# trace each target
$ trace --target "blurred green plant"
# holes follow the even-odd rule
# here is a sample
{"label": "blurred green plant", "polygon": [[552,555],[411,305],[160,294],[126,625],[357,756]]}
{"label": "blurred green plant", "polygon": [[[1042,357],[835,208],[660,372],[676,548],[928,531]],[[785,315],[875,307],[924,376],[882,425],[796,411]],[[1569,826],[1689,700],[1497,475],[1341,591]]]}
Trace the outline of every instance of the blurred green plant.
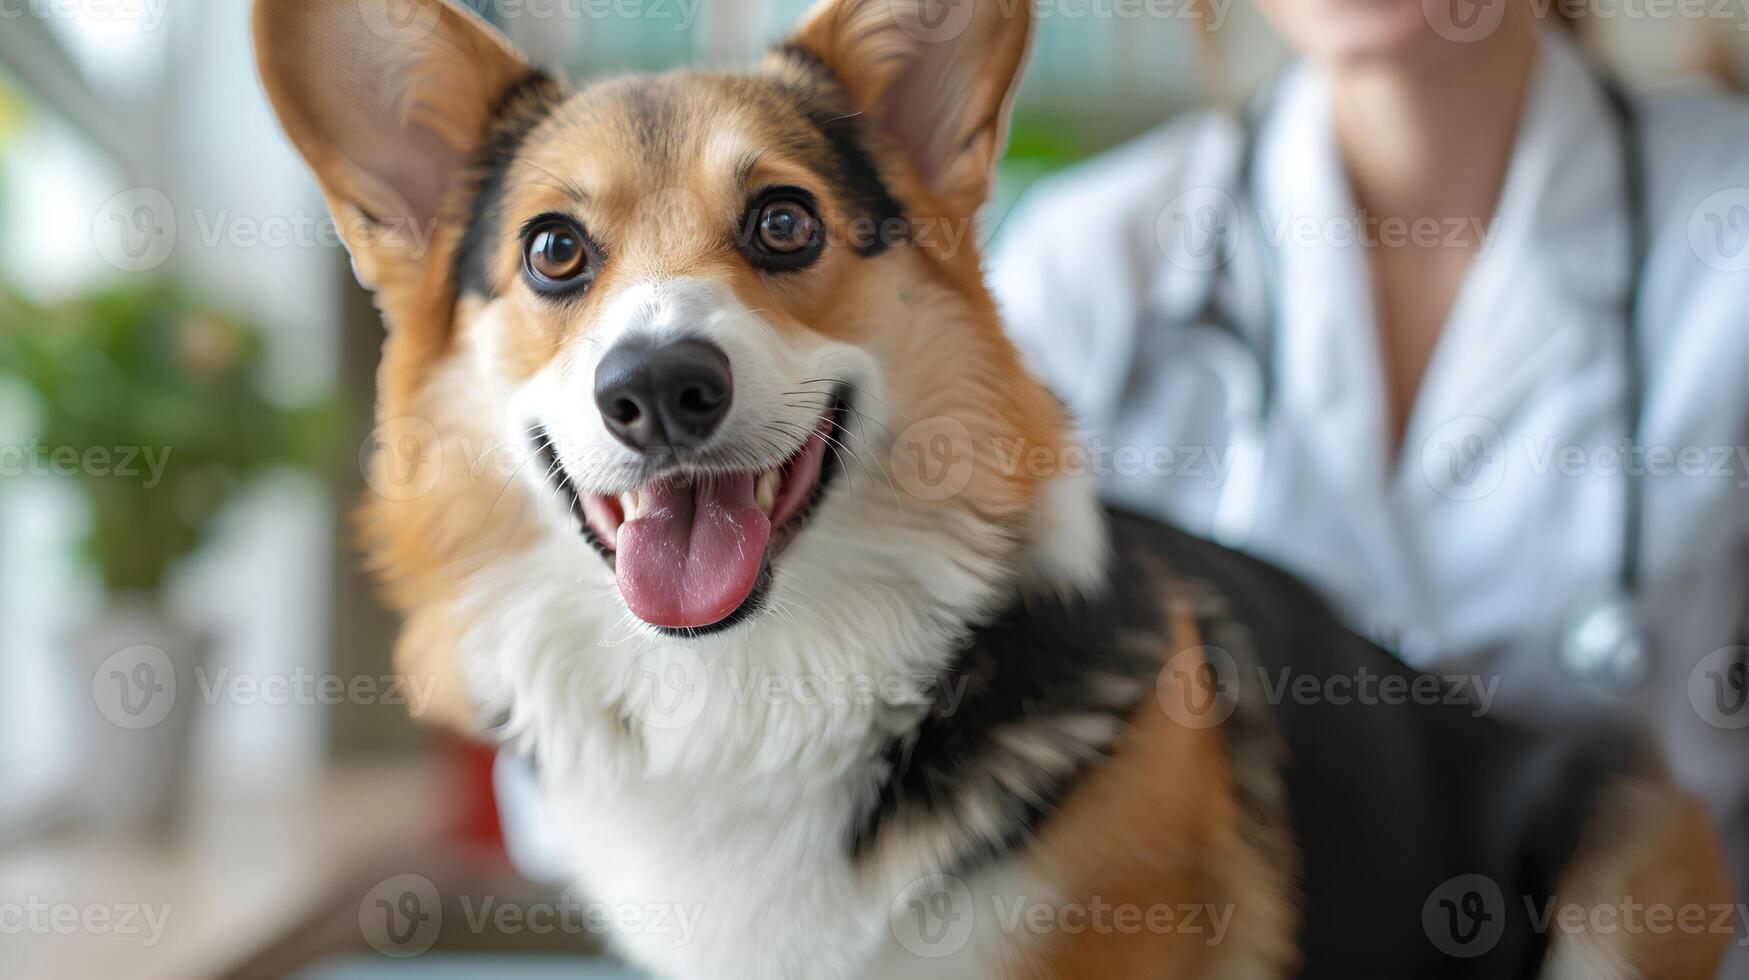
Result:
{"label": "blurred green plant", "polygon": [[338,402],[329,399],[293,406],[278,405],[264,395],[260,383],[265,352],[261,336],[242,320],[198,306],[173,284],[153,282],[115,288],[51,307],[39,306],[0,288],[0,377],[14,376],[40,402],[28,444],[12,447],[13,472],[69,478],[81,486],[93,513],[84,548],[112,591],[158,592],[175,563],[201,546],[224,508],[260,473],[277,466],[327,469],[340,427]]}
{"label": "blurred green plant", "polygon": [[1016,110],[1011,120],[1005,154],[1005,162],[1025,161],[1047,171],[1065,168],[1091,156],[1101,148],[1096,137],[1088,129],[1086,121],[1055,113],[1023,109]]}

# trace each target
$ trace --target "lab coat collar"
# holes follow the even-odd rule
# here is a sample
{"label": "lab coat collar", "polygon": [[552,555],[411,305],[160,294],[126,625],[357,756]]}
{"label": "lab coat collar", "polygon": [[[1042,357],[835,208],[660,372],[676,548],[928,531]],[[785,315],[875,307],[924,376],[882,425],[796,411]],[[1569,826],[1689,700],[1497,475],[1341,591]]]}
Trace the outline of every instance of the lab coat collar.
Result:
{"label": "lab coat collar", "polygon": [[1507,431],[1555,375],[1597,355],[1600,334],[1616,344],[1621,297],[1626,291],[1626,222],[1622,217],[1620,156],[1612,118],[1591,70],[1570,40],[1555,30],[1544,31],[1499,204],[1456,297],[1425,374],[1400,447],[1390,437],[1373,286],[1357,211],[1335,142],[1328,77],[1303,63],[1282,78],[1259,135],[1256,205],[1271,241],[1277,323],[1273,369],[1279,381],[1279,405],[1319,477],[1351,504],[1345,516],[1378,553],[1364,557],[1382,581],[1416,592],[1418,555],[1438,545],[1417,539],[1417,514],[1444,501],[1423,470],[1423,448],[1452,420],[1480,417]]}
{"label": "lab coat collar", "polygon": [[1431,359],[1406,430],[1396,478],[1415,477],[1410,487],[1429,490],[1415,459],[1424,443],[1452,419],[1479,415],[1503,427],[1525,408],[1528,399],[1580,359],[1594,358],[1599,349],[1617,349],[1623,336],[1622,315],[1631,277],[1625,184],[1617,126],[1593,70],[1563,31],[1546,29],[1502,192],[1482,247],[1465,276]]}
{"label": "lab coat collar", "polygon": [[[1498,206],[1452,306],[1405,432],[1404,447],[1457,411],[1481,412],[1504,405],[1500,382],[1539,347],[1558,337],[1553,326],[1577,323],[1616,333],[1620,302],[1627,289],[1627,239],[1620,154],[1612,117],[1590,66],[1563,31],[1545,29]],[[1257,205],[1278,273],[1273,291],[1278,320],[1274,367],[1284,405],[1295,418],[1309,420],[1345,451],[1322,454],[1339,483],[1357,491],[1386,483],[1399,447],[1391,445],[1371,272],[1357,235],[1365,231],[1340,161],[1331,118],[1329,80],[1321,70],[1302,62],[1281,80],[1260,135]]]}

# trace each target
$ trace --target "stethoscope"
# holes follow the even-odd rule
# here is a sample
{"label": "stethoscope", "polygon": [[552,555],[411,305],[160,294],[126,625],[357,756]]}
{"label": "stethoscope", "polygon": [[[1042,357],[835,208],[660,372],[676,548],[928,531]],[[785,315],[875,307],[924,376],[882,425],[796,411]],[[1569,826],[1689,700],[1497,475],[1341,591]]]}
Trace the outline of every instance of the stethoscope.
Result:
{"label": "stethoscope", "polygon": [[[1216,501],[1211,531],[1215,540],[1236,548],[1248,541],[1261,507],[1267,426],[1274,403],[1277,380],[1270,368],[1279,327],[1279,299],[1269,285],[1277,280],[1273,250],[1259,214],[1246,201],[1256,201],[1257,161],[1262,125],[1272,101],[1273,84],[1245,112],[1241,121],[1241,144],[1231,176],[1233,213],[1253,212],[1265,295],[1260,333],[1249,335],[1221,302],[1222,279],[1236,248],[1225,218],[1218,219],[1211,244],[1224,258],[1210,270],[1198,306],[1184,324],[1211,327],[1238,340],[1237,351],[1223,352],[1221,358],[1250,363],[1213,365],[1225,382],[1226,411],[1235,461]],[[1574,611],[1564,626],[1559,647],[1560,663],[1569,673],[1614,696],[1630,694],[1646,684],[1653,666],[1650,622],[1640,608],[1644,487],[1633,467],[1624,467],[1624,494],[1618,562],[1608,594]],[[1636,458],[1642,435],[1645,375],[1638,330],[1650,245],[1646,162],[1637,112],[1629,96],[1616,80],[1601,72],[1595,72],[1609,110],[1623,174],[1623,198],[1628,219],[1628,284],[1621,302],[1626,374],[1621,410],[1627,423],[1630,458]]]}

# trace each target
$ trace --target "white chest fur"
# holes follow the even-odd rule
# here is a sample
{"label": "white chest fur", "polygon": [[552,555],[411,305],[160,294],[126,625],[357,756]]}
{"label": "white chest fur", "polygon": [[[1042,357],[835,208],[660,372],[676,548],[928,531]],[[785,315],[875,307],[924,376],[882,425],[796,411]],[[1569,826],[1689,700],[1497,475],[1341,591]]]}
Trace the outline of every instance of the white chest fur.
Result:
{"label": "white chest fur", "polygon": [[[875,614],[884,597],[843,595],[813,608],[836,608],[845,619],[808,628],[778,613],[730,641],[678,643],[640,628],[594,620],[575,597],[612,582],[575,582],[576,555],[535,553],[474,579],[472,627],[464,638],[464,664],[488,711],[507,713],[506,738],[537,757],[548,824],[568,871],[587,899],[614,917],[613,943],[631,959],[660,976],[682,978],[854,978],[874,976],[894,939],[888,912],[908,879],[873,881],[850,860],[847,835],[874,782],[876,759],[887,734],[913,714],[937,676],[949,635],[929,616],[934,605],[918,596],[915,618]],[[901,955],[896,977],[943,965]],[[830,590],[831,579],[791,574],[796,589]]]}
{"label": "white chest fur", "polygon": [[912,869],[893,875],[861,870],[848,859],[843,831],[852,815],[853,796],[841,785],[822,792],[796,778],[779,777],[715,786],[678,780],[647,783],[605,798],[552,786],[546,790],[548,815],[563,833],[565,854],[591,900],[619,919],[612,942],[625,956],[662,977],[722,980],[968,980],[991,976],[1020,938],[1004,927],[1003,910],[1045,900],[1043,889],[1024,875],[1016,862],[1004,862],[964,879]]}
{"label": "white chest fur", "polygon": [[[795,778],[767,777],[735,783],[680,779],[653,780],[603,797],[586,788],[547,787],[548,810],[570,864],[592,900],[624,913],[632,928],[617,929],[613,942],[631,959],[664,976],[688,978],[856,978],[888,936],[886,908],[859,877],[847,857],[844,835],[851,815],[851,796],[840,787],[822,788],[799,774]],[[653,922],[660,908],[669,910],[664,918],[687,928],[658,931],[635,927],[644,917]]]}
{"label": "white chest fur", "polygon": [[[537,757],[548,823],[568,871],[590,900],[617,917],[613,943],[633,960],[662,977],[836,980],[983,977],[1014,937],[997,934],[996,899],[1006,895],[1040,900],[1043,891],[1007,862],[968,878],[943,880],[925,853],[888,862],[875,874],[852,862],[847,838],[877,779],[880,750],[892,732],[909,725],[936,689],[968,622],[996,601],[1003,575],[983,526],[967,518],[945,539],[938,528],[819,519],[788,551],[774,582],[768,615],[720,636],[678,642],[628,619],[614,601],[612,573],[569,531],[471,577],[460,660],[487,714],[505,716],[504,738]],[[1102,553],[1101,536],[1081,534],[1045,550]],[[1053,512],[1092,509],[1091,493],[1080,494],[1053,497]]]}

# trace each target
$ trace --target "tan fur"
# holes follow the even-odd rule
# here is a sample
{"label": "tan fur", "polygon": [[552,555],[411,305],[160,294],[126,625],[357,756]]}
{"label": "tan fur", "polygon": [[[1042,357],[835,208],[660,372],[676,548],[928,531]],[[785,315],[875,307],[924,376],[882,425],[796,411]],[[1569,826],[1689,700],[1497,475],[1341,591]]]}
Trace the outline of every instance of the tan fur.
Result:
{"label": "tan fur", "polygon": [[[1622,779],[1610,787],[1577,855],[1563,876],[1559,890],[1547,974],[1553,980],[1711,980],[1732,939],[1731,930],[1719,928],[1721,918],[1740,928],[1719,842],[1703,807],[1664,784],[1650,779]],[[1602,930],[1590,926],[1592,911],[1620,909],[1624,902],[1643,907],[1668,909],[1674,917],[1666,930],[1605,923]],[[1568,932],[1559,925],[1562,907],[1585,913],[1583,932]],[[1695,917],[1687,927],[1681,923],[1684,910]]]}
{"label": "tan fur", "polygon": [[[938,3],[931,0],[846,0],[818,3],[797,29],[796,40],[831,64],[861,110],[875,116],[884,131],[898,135],[909,145],[911,162],[929,196],[921,199],[926,210],[970,215],[987,198],[993,166],[1005,142],[1009,106],[1030,45],[1032,26],[1030,3]],[[951,111],[937,113],[933,93],[954,93]]]}
{"label": "tan fur", "polygon": [[[453,561],[482,558],[478,540],[504,545],[509,531],[489,526],[506,487],[474,479],[479,448],[488,438],[436,390],[439,377],[459,373],[454,363],[451,261],[464,224],[466,160],[477,148],[501,92],[529,69],[520,56],[472,15],[448,3],[421,0],[412,7],[435,25],[428,35],[404,46],[389,45],[365,31],[358,0],[300,0],[296,3],[261,2],[255,7],[254,34],[262,82],[289,137],[315,170],[361,282],[372,289],[389,331],[378,372],[377,435],[386,448],[373,462],[372,493],[359,511],[362,537],[392,605],[413,615],[396,648],[397,669],[419,676],[436,675],[439,694],[425,717],[468,728],[473,722],[453,660],[454,622],[435,599],[444,594]],[[407,193],[384,176],[403,172],[409,154],[430,158],[410,182],[433,197]],[[430,491],[407,497],[393,488],[429,486]],[[414,232],[431,236],[423,251]],[[389,466],[408,467],[389,478]]]}
{"label": "tan fur", "polygon": [[[1162,674],[1158,698],[1147,698],[1113,760],[1086,778],[1042,831],[1032,854],[1041,879],[1054,886],[1065,901],[1082,905],[1097,901],[1141,910],[1188,905],[1231,912],[1230,926],[1218,944],[1206,918],[1185,928],[1088,931],[1072,936],[1046,936],[1038,945],[1017,949],[1005,975],[1010,980],[1103,980],[1116,977],[1200,977],[1245,980],[1286,976],[1293,961],[1296,917],[1286,869],[1265,859],[1254,835],[1280,836],[1281,829],[1255,826],[1234,797],[1234,773],[1218,726],[1188,726],[1162,709],[1163,699],[1183,698],[1182,678],[1195,672]],[[1163,659],[1187,667],[1182,657],[1198,658],[1203,640],[1184,603],[1171,601],[1174,632]],[[1268,851],[1288,851],[1287,842],[1277,839]]]}
{"label": "tan fur", "polygon": [[433,684],[431,697],[414,716],[417,720],[467,731],[477,726],[477,721],[471,699],[463,683],[455,655],[456,623],[443,606],[418,607],[408,615],[394,650],[394,660],[398,673]]}
{"label": "tan fur", "polygon": [[[529,67],[503,39],[464,10],[439,0],[416,0],[412,7],[435,23],[429,35],[399,46],[382,42],[366,31],[359,0],[303,0],[297,3],[260,2],[255,9],[254,32],[262,81],[289,137],[315,171],[362,283],[374,289],[392,335],[386,346],[379,417],[404,406],[447,340],[453,289],[447,261],[461,232],[462,185],[458,178],[484,132],[500,94]],[[423,250],[411,226],[437,237]]]}
{"label": "tan fur", "polygon": [[[415,15],[436,24],[418,43],[396,46],[363,30],[359,5],[386,7],[391,0],[264,0],[257,5],[255,31],[263,82],[289,135],[311,164],[344,231],[361,281],[372,287],[390,330],[379,371],[378,434],[387,451],[372,465],[413,469],[372,484],[430,487],[419,494],[374,494],[360,511],[364,542],[390,602],[413,617],[396,651],[401,668],[422,673],[454,663],[452,643],[469,625],[459,605],[463,580],[504,552],[529,545],[529,491],[503,467],[481,464],[500,438],[488,427],[489,393],[527,378],[586,335],[596,313],[622,290],[653,277],[682,275],[721,279],[778,330],[821,334],[876,349],[888,364],[901,422],[948,417],[965,424],[977,462],[967,489],[949,502],[915,501],[907,518],[928,522],[930,509],[962,509],[1023,539],[1036,512],[1040,475],[999,466],[998,449],[1015,446],[1060,448],[1070,436],[1060,408],[1023,370],[984,287],[967,190],[982,197],[1030,30],[1025,12],[992,37],[1006,50],[958,103],[974,115],[962,127],[983,133],[954,180],[979,179],[944,194],[918,174],[902,143],[872,126],[863,129],[884,177],[916,222],[944,231],[869,260],[835,246],[805,276],[762,277],[735,252],[731,233],[750,188],[775,182],[814,190],[836,241],[850,240],[852,208],[809,171],[795,149],[812,132],[781,85],[839,98],[780,60],[755,77],[688,73],[596,84],[569,98],[531,135],[506,179],[509,223],[552,209],[574,214],[614,257],[584,299],[557,311],[517,286],[517,243],[500,238],[491,271],[502,295],[490,303],[454,301],[453,263],[469,204],[466,160],[482,142],[493,106],[528,66],[494,31],[446,0],[418,0]],[[886,14],[885,0],[822,4],[796,39],[845,78],[868,80],[867,53],[834,31]],[[406,172],[408,147],[437,168],[414,174],[419,190],[437,193],[431,247],[417,255],[402,242],[356,232],[372,219],[422,219],[430,202],[400,191],[390,178]],[[430,716],[465,726],[471,721],[463,704],[447,697]],[[468,353],[489,342],[493,354],[484,370]],[[879,94],[861,84],[852,92],[874,100]],[[460,690],[460,680],[445,677],[442,690]]]}
{"label": "tan fur", "polygon": [[[1059,451],[1071,437],[1060,406],[1023,369],[987,293],[970,220],[986,192],[1030,30],[1027,6],[982,2],[960,44],[919,48],[893,27],[893,10],[915,11],[917,0],[826,0],[807,18],[794,43],[823,62],[848,91],[783,55],[754,77],[687,73],[600,83],[566,98],[527,137],[506,174],[502,210],[510,228],[548,210],[573,214],[611,257],[599,280],[574,303],[541,302],[519,283],[519,245],[509,233],[492,240],[487,269],[495,297],[458,297],[453,264],[472,204],[469,160],[486,139],[495,107],[528,67],[491,29],[446,0],[415,0],[434,27],[428,35],[398,47],[363,29],[359,14],[405,0],[260,0],[254,25],[264,84],[289,135],[317,173],[364,283],[373,288],[390,330],[379,375],[380,454],[363,518],[368,551],[392,604],[409,615],[396,655],[404,671],[441,678],[429,716],[467,727],[478,722],[456,671],[456,643],[470,626],[463,600],[470,577],[537,541],[527,481],[489,458],[501,438],[489,421],[502,394],[586,344],[602,307],[650,278],[685,276],[719,281],[779,332],[855,343],[882,364],[896,427],[949,418],[965,426],[976,461],[966,489],[945,501],[911,500],[895,519],[932,529],[963,519],[1001,532],[1011,561],[1036,534],[1043,473],[1005,467],[998,454],[1019,447]],[[1034,870],[1069,902],[1218,904],[1233,909],[1232,937],[1213,948],[1200,935],[1166,931],[1045,940],[1012,960],[1012,977],[1166,976],[1278,977],[1291,965],[1294,918],[1280,828],[1242,811],[1220,730],[1181,726],[1149,698],[1113,761],[1089,776],[1040,834]],[[1717,850],[1694,808],[1652,794],[1624,811],[1630,831],[1605,831],[1563,890],[1580,900],[1632,892],[1684,902],[1719,894]],[[820,135],[797,113],[808,99],[855,119],[884,180],[915,222],[936,222],[959,235],[923,236],[868,258],[845,246],[855,208],[807,165]],[[735,226],[752,190],[777,183],[801,186],[815,193],[834,242],[815,265],[799,275],[762,276],[735,250]],[[1574,961],[1626,963],[1657,977],[1696,977],[1717,946],[1642,938],[1575,944]],[[436,222],[427,251],[376,233],[396,219]],[[952,110],[927,118],[910,113],[920,85],[952,93]],[[1181,614],[1166,656],[1197,648],[1194,629]],[[903,456],[861,461],[902,484]]]}

